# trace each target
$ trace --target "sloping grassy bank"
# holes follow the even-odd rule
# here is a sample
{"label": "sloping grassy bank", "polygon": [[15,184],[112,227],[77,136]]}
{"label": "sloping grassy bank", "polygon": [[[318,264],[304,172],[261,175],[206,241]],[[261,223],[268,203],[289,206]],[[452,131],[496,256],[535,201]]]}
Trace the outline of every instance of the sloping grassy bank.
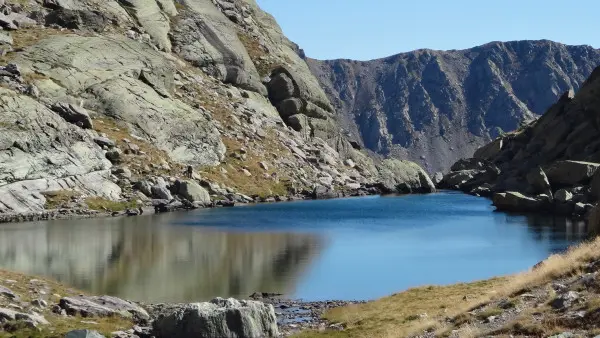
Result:
{"label": "sloping grassy bank", "polygon": [[[334,323],[343,323],[345,331],[303,332],[297,338],[342,337],[406,337],[421,336],[436,337],[520,336],[545,337],[564,332],[571,332],[583,334],[600,333],[600,272],[600,238],[571,248],[565,254],[552,256],[529,271],[514,275],[469,283],[441,286],[426,286],[412,289],[368,303],[333,309],[325,314],[325,318]],[[576,300],[564,302],[569,297]]]}

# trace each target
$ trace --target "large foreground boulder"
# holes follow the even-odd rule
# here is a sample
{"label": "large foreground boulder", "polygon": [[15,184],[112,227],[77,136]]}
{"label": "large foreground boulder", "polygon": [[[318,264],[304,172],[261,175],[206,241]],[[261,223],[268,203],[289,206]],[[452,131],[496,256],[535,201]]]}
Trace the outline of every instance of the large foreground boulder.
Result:
{"label": "large foreground boulder", "polygon": [[169,315],[157,318],[153,324],[154,335],[159,338],[168,338],[172,337],[185,338],[199,338],[220,337],[225,338],[229,337],[242,338],[276,337],[279,335],[274,308],[270,305],[255,301],[240,301],[233,299],[226,299],[218,298],[209,302],[190,304],[176,310]]}

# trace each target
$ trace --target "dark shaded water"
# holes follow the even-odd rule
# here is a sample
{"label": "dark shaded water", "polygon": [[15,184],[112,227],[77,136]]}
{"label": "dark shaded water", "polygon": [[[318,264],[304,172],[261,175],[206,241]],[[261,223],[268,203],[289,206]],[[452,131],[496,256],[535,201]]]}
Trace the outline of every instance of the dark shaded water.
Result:
{"label": "dark shaded water", "polygon": [[372,299],[423,284],[442,284],[486,278],[525,270],[546,257],[593,235],[585,224],[557,218],[514,216],[493,212],[489,200],[455,193],[394,197],[374,197],[272,204],[136,217],[41,222],[0,226],[0,267],[35,274],[48,276],[96,294],[110,294],[130,299],[152,302],[179,302],[204,300],[217,296],[246,297],[255,291],[284,293],[289,296],[311,300],[336,299]]}

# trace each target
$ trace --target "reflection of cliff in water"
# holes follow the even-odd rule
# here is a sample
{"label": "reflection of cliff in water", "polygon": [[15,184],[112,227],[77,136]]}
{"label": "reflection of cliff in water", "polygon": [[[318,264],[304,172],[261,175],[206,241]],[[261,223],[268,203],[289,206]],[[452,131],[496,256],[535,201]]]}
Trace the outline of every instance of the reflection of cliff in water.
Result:
{"label": "reflection of cliff in water", "polygon": [[506,223],[520,225],[526,223],[529,234],[537,241],[548,242],[557,242],[561,241],[568,242],[576,242],[585,240],[591,238],[600,233],[600,229],[592,228],[584,220],[577,220],[561,216],[538,214],[531,214],[523,215],[498,212],[494,217],[501,217],[506,219]]}
{"label": "reflection of cliff in water", "polygon": [[45,275],[96,294],[109,294],[136,300],[151,301],[184,301],[203,300],[218,296],[246,297],[254,291],[292,293],[301,274],[319,252],[323,244],[322,238],[308,234],[268,233],[227,233],[215,231],[207,231],[197,227],[177,227],[168,225],[177,213],[158,216],[17,224],[0,227],[0,267],[33,274]]}

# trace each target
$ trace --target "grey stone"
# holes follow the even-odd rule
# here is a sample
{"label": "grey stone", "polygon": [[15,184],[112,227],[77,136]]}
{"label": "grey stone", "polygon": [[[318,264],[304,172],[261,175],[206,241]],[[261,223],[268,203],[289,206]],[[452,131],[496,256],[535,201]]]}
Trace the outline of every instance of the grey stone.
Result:
{"label": "grey stone", "polygon": [[444,176],[442,172],[436,172],[433,177],[432,180],[433,182],[436,186],[443,180]]}
{"label": "grey stone", "polygon": [[566,160],[568,161],[559,161],[552,164],[546,171],[546,173],[551,184],[561,186],[571,186],[580,183],[584,183],[588,182],[599,168],[600,164],[588,162]]}
{"label": "grey stone", "polygon": [[96,137],[93,139],[95,143],[102,147],[105,147],[112,148],[116,146],[116,143],[113,141],[105,137]]}
{"label": "grey stone", "polygon": [[573,333],[569,332],[564,332],[559,334],[548,337],[551,338],[573,338],[576,336]]}
{"label": "grey stone", "polygon": [[72,330],[74,331],[69,331],[65,336],[64,338],[106,338],[98,332],[93,330]]}
{"label": "grey stone", "polygon": [[499,210],[507,211],[522,212],[541,211],[545,207],[547,207],[547,205],[538,199],[526,196],[518,192],[509,191],[504,193],[498,193],[494,194],[493,199],[493,205]]}
{"label": "grey stone", "polygon": [[185,338],[208,337],[233,337],[244,338],[279,337],[279,332],[277,326],[277,321],[273,307],[264,303],[255,301],[238,301],[234,299],[222,299],[218,298],[210,302],[190,304],[169,315],[157,318],[153,323],[153,333],[159,338],[174,337]]}
{"label": "grey stone", "polygon": [[527,180],[531,187],[534,194],[541,193],[546,194],[552,197],[552,190],[549,182],[547,177],[545,173],[541,167],[537,167],[537,168],[531,171],[527,176]]}
{"label": "grey stone", "polygon": [[205,205],[211,204],[210,196],[207,190],[194,181],[179,181],[178,184],[178,194],[183,198],[191,202],[199,202]]}
{"label": "grey stone", "polygon": [[578,293],[574,291],[568,291],[568,292],[561,294],[550,303],[551,306],[556,309],[564,309],[572,306],[580,297]]}
{"label": "grey stone", "polygon": [[563,189],[559,189],[554,195],[554,198],[558,201],[564,203],[568,202],[573,198],[573,194],[567,190]]}
{"label": "grey stone", "polygon": [[107,151],[105,155],[108,160],[113,164],[120,164],[122,161],[122,152],[121,150],[117,148],[113,148],[113,149]]}
{"label": "grey stone", "polygon": [[44,317],[38,314],[32,313],[31,314],[23,313],[13,310],[4,308],[0,308],[0,323],[7,321],[17,321],[30,322],[33,326],[42,325],[48,325],[49,323]]}
{"label": "grey stone", "polygon": [[146,311],[146,310],[135,304],[112,296],[96,296],[90,297],[82,296],[80,297],[65,297],[60,300],[59,306],[66,311],[68,315],[79,315],[83,317],[106,317],[116,315],[128,318],[134,317],[140,319],[149,319],[150,317]]}
{"label": "grey stone", "polygon": [[164,200],[168,200],[169,201],[173,199],[173,197],[170,192],[168,188],[164,185],[157,184],[157,185],[152,186],[151,190],[151,194],[152,198]]}
{"label": "grey stone", "polygon": [[78,125],[86,129],[93,129],[93,124],[89,114],[84,108],[75,106],[71,104],[65,103],[57,103],[52,105],[51,109],[56,112],[68,122]]}
{"label": "grey stone", "polygon": [[3,296],[8,298],[9,299],[14,300],[18,300],[19,298],[15,293],[8,288],[0,285],[0,296]]}

